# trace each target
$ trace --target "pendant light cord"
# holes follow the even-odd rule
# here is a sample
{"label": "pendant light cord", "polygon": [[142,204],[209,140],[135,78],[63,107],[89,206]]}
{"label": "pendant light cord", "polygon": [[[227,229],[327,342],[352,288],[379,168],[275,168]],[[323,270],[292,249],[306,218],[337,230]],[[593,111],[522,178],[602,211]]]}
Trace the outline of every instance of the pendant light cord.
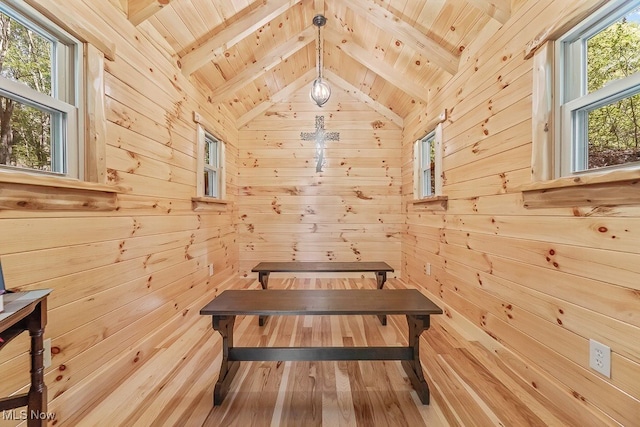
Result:
{"label": "pendant light cord", "polygon": [[321,27],[322,26],[318,25],[318,75],[321,80],[322,76],[322,72],[321,55],[321,35],[320,30],[321,32]]}

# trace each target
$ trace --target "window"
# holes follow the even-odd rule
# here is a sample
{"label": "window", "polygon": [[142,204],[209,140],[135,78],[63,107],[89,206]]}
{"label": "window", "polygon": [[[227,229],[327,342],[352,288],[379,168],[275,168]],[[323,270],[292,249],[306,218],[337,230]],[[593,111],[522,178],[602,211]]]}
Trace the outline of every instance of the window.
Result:
{"label": "window", "polygon": [[225,144],[205,128],[201,123],[202,119],[199,114],[194,113],[194,120],[197,124],[198,153],[197,194],[198,198],[213,198],[221,200],[225,198],[226,194],[225,183]]}
{"label": "window", "polygon": [[[575,25],[575,19],[567,19],[567,23],[541,42],[536,40],[528,52],[534,52],[533,122],[533,151],[532,172],[533,180],[538,182],[581,175],[589,179],[607,180],[607,176],[618,179],[624,171],[640,167],[640,34],[640,0],[613,0]],[[582,12],[588,12],[585,4]]]}
{"label": "window", "polygon": [[220,198],[220,191],[221,187],[220,176],[220,153],[222,145],[219,140],[207,132],[205,132],[205,143],[204,166],[204,191],[203,195],[216,198]]}
{"label": "window", "polygon": [[419,172],[418,183],[418,194],[419,198],[429,197],[430,196],[435,195],[435,172],[434,168],[435,164],[435,130],[416,142],[416,157],[418,160],[418,168]]}
{"label": "window", "polygon": [[17,10],[0,1],[0,93],[0,168],[16,169],[61,175],[84,180],[84,126],[83,113],[80,109],[83,96],[83,44],[48,21],[36,12],[25,6]]}
{"label": "window", "polygon": [[434,129],[418,140],[414,142],[414,200],[430,199],[434,199],[442,195],[442,123],[446,117],[446,112],[436,118],[436,122],[431,124],[430,128]]}

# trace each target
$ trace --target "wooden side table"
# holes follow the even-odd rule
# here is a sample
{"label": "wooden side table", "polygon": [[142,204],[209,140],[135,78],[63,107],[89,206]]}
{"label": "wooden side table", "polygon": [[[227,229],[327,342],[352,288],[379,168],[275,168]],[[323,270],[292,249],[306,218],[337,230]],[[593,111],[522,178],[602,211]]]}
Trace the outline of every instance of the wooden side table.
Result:
{"label": "wooden side table", "polygon": [[0,350],[10,341],[24,331],[28,331],[31,338],[31,385],[28,393],[0,399],[0,411],[27,406],[27,423],[29,427],[46,425],[47,413],[47,389],[44,383],[44,354],[43,341],[44,329],[47,322],[47,297],[51,289],[17,292],[4,295],[4,311],[0,313]]}

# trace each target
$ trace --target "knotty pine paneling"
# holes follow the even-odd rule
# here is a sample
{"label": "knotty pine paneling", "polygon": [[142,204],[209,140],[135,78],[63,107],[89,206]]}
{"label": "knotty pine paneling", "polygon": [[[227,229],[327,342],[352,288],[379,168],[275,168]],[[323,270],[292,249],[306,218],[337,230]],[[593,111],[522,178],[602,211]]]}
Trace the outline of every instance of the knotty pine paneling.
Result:
{"label": "knotty pine paneling", "polygon": [[[400,236],[405,219],[401,206],[401,128],[333,85],[331,100],[320,109],[309,98],[309,84],[249,122],[238,131],[238,233],[240,274],[252,276],[251,268],[261,261],[387,261],[400,274],[401,247]],[[302,141],[300,132],[314,132],[316,115],[324,115],[325,131],[340,133],[340,141],[326,141],[325,166],[322,172],[316,172],[315,141]]]}
{"label": "knotty pine paneling", "polygon": [[[533,394],[539,393],[557,405],[577,425],[634,425],[640,417],[640,330],[639,265],[640,259],[640,206],[600,206],[524,208],[518,186],[530,181],[532,61],[523,59],[523,47],[538,34],[543,26],[561,13],[562,2],[530,0],[522,3],[509,21],[485,43],[468,46],[463,55],[459,72],[437,92],[432,93],[428,109],[416,109],[405,118],[402,154],[402,199],[405,204],[413,199],[412,148],[414,141],[428,131],[423,125],[446,108],[449,114],[443,128],[443,192],[448,198],[448,211],[430,213],[427,208],[408,204],[402,242],[403,278],[422,288],[442,304],[448,317],[500,356],[505,366],[528,383]],[[600,341],[612,348],[612,379],[605,378],[589,368],[589,338]],[[425,275],[425,264],[431,263],[431,276]]]}
{"label": "knotty pine paneling", "polygon": [[[199,318],[199,310],[238,269],[237,214],[233,203],[197,213],[192,210],[191,198],[196,196],[196,134],[192,111],[197,111],[214,128],[208,129],[227,142],[227,197],[233,202],[237,193],[238,133],[233,120],[223,106],[213,106],[207,99],[207,91],[183,76],[163,39],[149,26],[134,27],[121,11],[108,2],[72,0],[65,2],[66,16],[58,17],[81,26],[89,21],[108,40],[116,46],[115,61],[105,61],[106,162],[108,181],[130,187],[132,191],[118,195],[116,211],[98,213],[24,210],[3,210],[0,214],[1,256],[7,287],[18,289],[52,288],[45,338],[52,339],[52,366],[45,371],[50,411],[56,414],[56,425],[73,425],[73,419],[109,394],[125,378],[142,366],[152,369],[162,369],[152,363],[162,351],[162,343],[168,335],[190,328]],[[0,353],[0,396],[25,390],[29,382],[28,334],[9,343]],[[164,356],[162,364],[179,364],[179,357]],[[57,2],[51,0],[33,0],[45,9]],[[209,277],[208,264],[214,264],[214,275]]]}

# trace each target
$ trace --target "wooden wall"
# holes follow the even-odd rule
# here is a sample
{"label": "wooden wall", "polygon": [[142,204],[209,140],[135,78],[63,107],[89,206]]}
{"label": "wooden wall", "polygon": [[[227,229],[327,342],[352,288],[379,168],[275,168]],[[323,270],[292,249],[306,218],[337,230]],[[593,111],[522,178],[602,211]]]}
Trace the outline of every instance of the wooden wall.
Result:
{"label": "wooden wall", "polygon": [[[117,209],[111,212],[0,210],[0,255],[8,287],[20,289],[53,288],[49,303],[49,320],[45,336],[52,339],[53,365],[44,374],[49,393],[50,409],[58,419],[72,426],[74,417],[110,391],[134,370],[162,352],[161,342],[172,334],[188,328],[195,322],[208,322],[197,312],[211,299],[220,283],[237,274],[238,255],[234,204],[200,212],[193,212],[191,199],[195,194],[196,147],[193,111],[198,111],[215,129],[209,129],[227,142],[227,195],[233,201],[236,193],[237,130],[225,111],[208,103],[205,92],[184,77],[169,54],[169,47],[144,24],[137,29],[108,1],[68,0],[58,18],[77,28],[85,28],[117,46],[115,61],[105,61],[106,160],[108,181],[130,187],[129,193],[118,195]],[[26,389],[29,380],[28,335],[24,334],[0,351],[0,396]],[[56,0],[39,0],[31,2],[54,12],[61,7]],[[176,360],[166,359],[162,363],[177,363],[183,355],[174,355]],[[211,278],[207,270],[211,262],[216,273]]]}
{"label": "wooden wall", "polygon": [[[407,229],[403,236],[403,278],[424,288],[446,308],[446,315],[472,339],[478,339],[501,356],[501,360],[517,380],[554,402],[580,425],[637,425],[640,413],[640,206],[587,206],[526,209],[517,186],[530,182],[532,142],[532,60],[524,60],[524,46],[571,6],[571,2],[532,0],[518,3],[510,20],[489,40],[467,47],[459,73],[433,96],[428,109],[417,109],[406,119],[403,137],[403,204],[412,201],[412,178],[411,159],[413,142],[425,133],[424,124],[446,108],[450,114],[444,126],[444,195],[448,196],[448,211],[438,212],[407,204]],[[608,379],[588,368],[590,337],[612,348],[612,379]],[[425,263],[431,263],[431,276],[425,275]]]}
{"label": "wooden wall", "polygon": [[[386,261],[399,272],[401,255],[401,234],[404,218],[401,208],[401,128],[332,83],[332,96],[326,105],[319,109],[309,98],[310,83],[239,130],[238,201],[238,235],[240,250],[240,274],[247,274],[258,261]],[[326,165],[321,173],[316,173],[315,141],[301,141],[301,132],[315,132],[315,115],[323,115],[326,132],[339,132],[339,141],[326,142]]]}

